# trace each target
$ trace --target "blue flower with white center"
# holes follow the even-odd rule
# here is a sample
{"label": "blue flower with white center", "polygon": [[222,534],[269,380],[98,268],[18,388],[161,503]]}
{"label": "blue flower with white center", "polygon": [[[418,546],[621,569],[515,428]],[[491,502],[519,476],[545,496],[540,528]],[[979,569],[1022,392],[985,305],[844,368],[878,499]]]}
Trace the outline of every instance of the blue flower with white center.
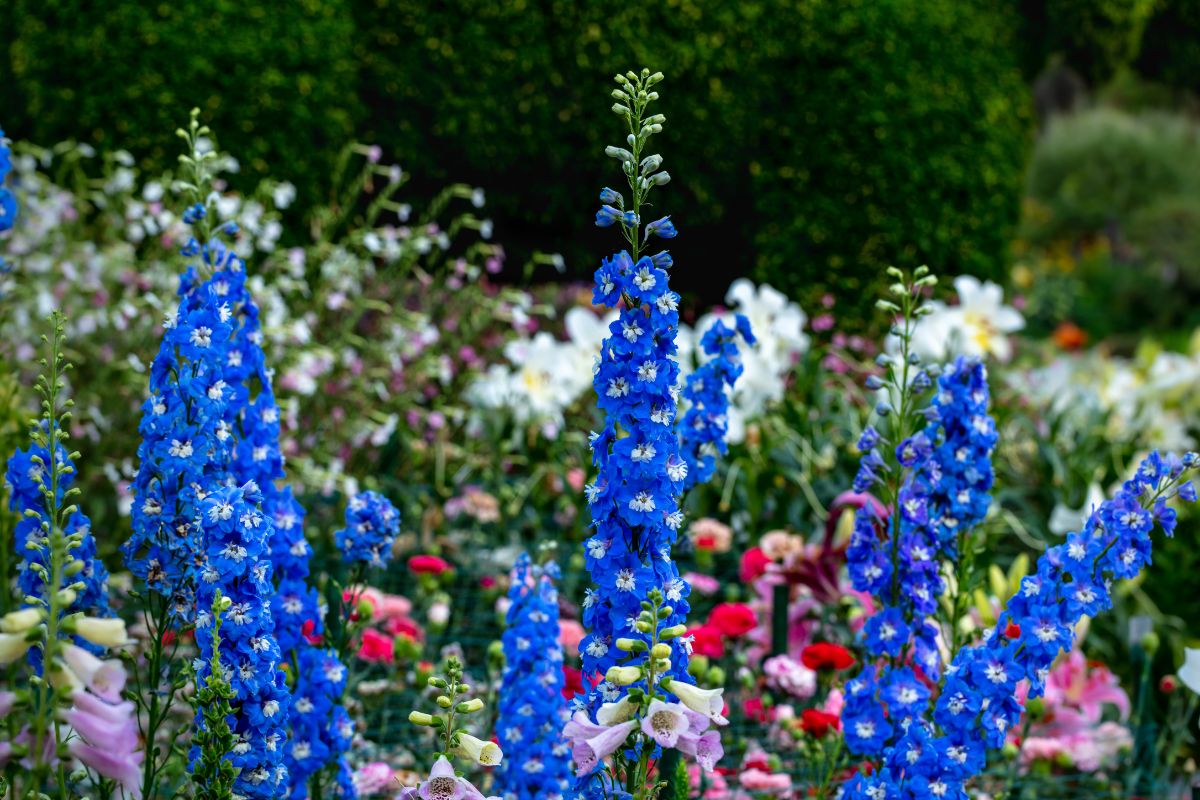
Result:
{"label": "blue flower with white center", "polygon": [[519,753],[521,757],[504,759],[496,772],[496,788],[505,800],[560,800],[571,786],[570,749],[560,732],[570,716],[562,693],[564,685],[562,651],[559,641],[559,607],[555,584],[558,574],[556,565],[532,566],[528,554],[521,554],[511,574],[510,601],[502,641],[505,657],[505,667],[499,692],[496,730],[501,748],[507,753]]}
{"label": "blue flower with white center", "polygon": [[[236,444],[230,407],[238,387],[225,375],[236,322],[234,311],[220,291],[218,278],[237,278],[216,273],[212,279],[199,284],[190,270],[181,280],[181,299],[176,313],[167,319],[164,336],[150,373],[150,395],[143,405],[140,427],[139,468],[134,487],[131,536],[124,548],[126,564],[151,590],[168,599],[173,617],[189,621],[195,614],[196,565],[194,556],[200,545],[197,515],[208,489],[227,480]],[[212,262],[213,248],[205,249],[205,260]]]}
{"label": "blue flower with white center", "polygon": [[[893,747],[883,751],[885,767],[869,779],[858,778],[848,783],[843,796],[851,800],[865,800],[881,797],[965,797],[961,785],[985,769],[988,750],[1003,747],[1010,732],[1019,724],[1023,708],[1017,696],[1018,683],[1028,680],[1030,697],[1040,697],[1055,659],[1073,646],[1074,629],[1096,599],[1079,600],[1080,587],[1107,598],[1110,581],[1138,574],[1131,564],[1148,563],[1124,554],[1148,552],[1151,531],[1156,525],[1168,533],[1176,517],[1166,502],[1175,497],[1190,503],[1195,496],[1185,476],[1200,464],[1200,457],[1191,452],[1181,459],[1152,453],[1116,494],[1092,513],[1080,533],[1069,536],[1066,543],[1049,548],[1039,559],[1035,572],[1023,580],[1020,590],[1010,600],[989,637],[980,644],[963,648],[955,655],[934,708],[933,718],[943,733],[927,742],[922,738],[918,770],[904,769],[915,723]],[[870,677],[852,680],[843,717],[847,742],[859,752],[878,754],[873,741],[852,740],[852,723],[857,720],[869,721],[877,706],[860,699],[871,696]],[[926,760],[927,745],[933,746],[936,761]]]}
{"label": "blue flower with white center", "polygon": [[710,358],[688,377],[682,395],[688,407],[680,423],[682,454],[688,468],[684,490],[708,481],[715,472],[717,456],[727,453],[728,415],[730,393],[743,370],[737,343],[739,337],[749,346],[756,341],[746,317],[738,315],[733,329],[718,320],[706,331],[701,342],[703,350]]}
{"label": "blue flower with white center", "polygon": [[[280,666],[281,655],[275,636],[270,602],[274,593],[268,549],[274,526],[261,509],[263,497],[256,484],[249,482],[242,486],[215,486],[200,503],[197,518],[202,554],[198,568],[197,601],[201,609],[211,608],[218,590],[231,603],[223,615],[220,663],[234,693],[230,726],[236,740],[229,759],[239,770],[234,792],[247,798],[274,799],[289,785],[287,769],[283,762],[291,701]],[[200,656],[196,662],[196,680],[202,683],[208,676],[212,659],[211,612],[202,611],[195,617]]]}
{"label": "blue flower with white center", "polygon": [[[291,725],[292,735],[287,745],[286,762],[289,768],[291,787],[290,797],[296,800],[308,798],[308,779],[329,764],[336,764],[339,776],[347,770],[346,756],[352,736],[352,725],[341,703],[348,673],[334,650],[305,646],[299,651],[296,681],[292,691]],[[344,788],[339,777],[339,788]]]}
{"label": "blue flower with white center", "polygon": [[392,555],[392,546],[400,526],[400,512],[387,498],[377,492],[366,491],[352,497],[348,503],[345,515],[345,527],[335,532],[335,543],[351,562],[357,562],[376,567],[384,567]]}

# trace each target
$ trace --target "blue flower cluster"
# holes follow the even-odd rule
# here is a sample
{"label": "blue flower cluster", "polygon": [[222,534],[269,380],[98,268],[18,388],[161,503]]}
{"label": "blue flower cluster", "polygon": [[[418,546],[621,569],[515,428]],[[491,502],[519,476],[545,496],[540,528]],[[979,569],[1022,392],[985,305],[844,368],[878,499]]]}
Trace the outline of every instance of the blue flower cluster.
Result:
{"label": "blue flower cluster", "polygon": [[351,771],[345,757],[353,738],[353,724],[342,703],[347,675],[346,669],[333,649],[306,647],[299,654],[296,683],[293,689],[292,721],[292,738],[288,745],[287,760],[292,782],[290,797],[294,800],[305,800],[308,796],[307,780],[332,762],[337,765],[336,797],[352,798],[356,796]]}
{"label": "blue flower cluster", "polygon": [[498,699],[498,720],[496,728],[502,750],[521,757],[504,759],[496,772],[497,789],[504,800],[561,800],[572,783],[570,768],[570,748],[560,733],[570,716],[563,695],[564,684],[562,650],[559,641],[559,606],[555,582],[558,576],[557,565],[551,564],[543,568],[532,566],[528,555],[523,553],[517,560],[511,575],[510,602],[502,641],[506,662]]}
{"label": "blue flower cluster", "polygon": [[195,617],[200,655],[196,662],[196,682],[206,681],[212,659],[211,608],[218,590],[231,603],[222,616],[220,661],[234,693],[230,728],[237,740],[229,759],[239,770],[234,793],[247,798],[275,799],[288,784],[288,771],[283,761],[291,701],[280,666],[281,657],[271,611],[271,599],[274,593],[268,554],[273,525],[261,510],[263,497],[257,485],[249,481],[242,487],[225,486],[210,492],[200,504],[198,520],[202,550],[196,596],[201,610]]}
{"label": "blue flower cluster", "polygon": [[[15,195],[5,185],[7,177],[12,170],[11,151],[5,138],[4,131],[0,128],[0,233],[9,230],[14,226],[18,213],[18,207]],[[4,261],[0,258],[0,271],[3,271]]]}
{"label": "blue flower cluster", "polygon": [[682,395],[688,406],[680,425],[682,452],[689,468],[684,490],[708,481],[715,472],[717,454],[724,455],[727,451],[729,395],[743,370],[737,343],[738,335],[748,346],[756,342],[747,318],[740,314],[735,317],[735,328],[731,329],[718,319],[705,333],[701,342],[702,350],[711,357],[688,377]]}
{"label": "blue flower cluster", "polygon": [[[311,623],[310,633],[319,635],[323,626],[317,591],[309,583],[311,548],[304,535],[305,512],[285,481],[284,458],[280,449],[280,415],[272,384],[272,371],[266,366],[259,310],[246,284],[244,263],[238,256],[214,242],[215,262],[221,267],[211,280],[215,292],[228,303],[237,322],[226,358],[225,379],[234,389],[228,412],[234,426],[236,443],[230,468],[235,484],[254,481],[263,492],[263,512],[275,523],[269,551],[278,597],[273,609],[276,613],[276,634],[281,650],[287,655],[302,647],[305,623]],[[191,273],[185,280],[197,282]]]}
{"label": "blue flower cluster", "polygon": [[[631,627],[651,589],[660,589],[674,611],[666,624],[675,625],[687,619],[689,589],[670,554],[684,517],[678,506],[688,473],[676,429],[678,365],[675,360],[679,297],[668,287],[668,253],[633,260],[625,251],[604,261],[595,274],[594,302],[598,305],[621,306],[619,317],[610,327],[611,335],[604,340],[593,384],[606,419],[603,431],[591,435],[592,458],[600,474],[585,488],[595,530],[586,543],[586,564],[596,589],[588,591],[583,604],[583,622],[588,631],[581,644],[584,676],[601,676],[618,661],[615,638],[643,636]],[[602,680],[589,698],[592,705],[619,697],[620,691]],[[687,653],[678,651],[672,661],[676,678],[686,675]]]}
{"label": "blue flower cluster", "polygon": [[[149,588],[169,599],[173,617],[190,621],[195,614],[196,562],[194,555],[201,548],[198,511],[207,491],[228,481],[235,448],[232,408],[245,401],[246,387],[232,375],[229,365],[239,357],[231,347],[238,322],[228,297],[239,292],[244,272],[223,269],[229,261],[228,251],[213,245],[203,248],[203,259],[216,271],[211,279],[200,283],[191,269],[181,279],[179,310],[166,321],[164,336],[151,368],[149,397],[143,405],[140,427],[139,470],[134,485],[131,536],[124,548],[125,560],[133,575],[145,581]],[[196,252],[192,242],[183,252]]]}
{"label": "blue flower cluster", "polygon": [[937,731],[925,718],[912,721],[894,746],[884,751],[883,768],[871,777],[859,776],[846,785],[846,800],[874,800],[881,797],[920,800],[965,800],[964,782],[984,769],[988,750],[1003,747],[1009,732],[1019,724],[1023,708],[1016,694],[1018,682],[1028,682],[1028,697],[1041,697],[1055,657],[1073,646],[1075,625],[1085,616],[1093,616],[1112,607],[1112,581],[1133,578],[1151,561],[1151,533],[1157,524],[1170,537],[1176,524],[1176,512],[1166,502],[1173,497],[1194,503],[1198,494],[1184,474],[1200,465],[1200,457],[1193,453],[1179,458],[1151,453],[1111,499],[1090,515],[1081,532],[1070,534],[1065,543],[1049,548],[1039,559],[1036,571],[1025,577],[994,628],[980,645],[964,648],[954,657],[932,715]]}
{"label": "blue flower cluster", "polygon": [[[997,441],[996,425],[988,413],[989,392],[985,365],[978,361],[960,358],[941,373],[932,402],[924,412],[928,425],[896,446],[896,460],[907,475],[898,493],[898,513],[882,521],[871,503],[858,511],[846,559],[854,588],[876,595],[882,608],[864,625],[864,645],[869,656],[897,660],[908,654],[928,679],[937,681],[941,672],[936,616],[939,599],[944,591],[943,564],[956,561],[962,540],[987,514],[993,477],[991,457]],[[892,669],[869,662],[850,685],[843,717],[847,745],[855,752],[876,756],[910,721],[926,714],[929,694],[910,668]],[[878,449],[879,435],[868,427],[858,444],[864,453],[855,489],[868,492],[880,479],[880,472],[888,468]]]}
{"label": "blue flower cluster", "polygon": [[335,543],[351,562],[357,562],[376,567],[383,567],[392,556],[392,547],[400,526],[400,512],[387,498],[377,492],[367,491],[353,496],[348,503],[345,515],[345,527],[335,532]]}
{"label": "blue flower cluster", "polygon": [[[44,447],[35,443],[27,450],[18,449],[8,461],[5,476],[9,497],[9,508],[17,517],[13,542],[15,552],[21,561],[18,578],[18,585],[22,596],[45,597],[44,583],[34,564],[49,571],[47,548],[28,548],[29,542],[46,542],[41,525],[49,519],[46,508],[44,477],[50,463],[50,452]],[[111,617],[108,594],[108,571],[98,556],[89,518],[79,509],[70,515],[64,530],[66,536],[81,535],[80,545],[70,550],[71,558],[82,565],[81,571],[72,577],[72,581],[83,584],[74,601],[64,613],[82,612],[93,617]],[[57,462],[71,468],[59,478],[58,501],[62,500],[74,480],[74,464],[64,446],[58,445]],[[95,653],[103,649],[76,636],[77,643]],[[36,666],[40,665],[40,651],[34,650],[29,652]]]}

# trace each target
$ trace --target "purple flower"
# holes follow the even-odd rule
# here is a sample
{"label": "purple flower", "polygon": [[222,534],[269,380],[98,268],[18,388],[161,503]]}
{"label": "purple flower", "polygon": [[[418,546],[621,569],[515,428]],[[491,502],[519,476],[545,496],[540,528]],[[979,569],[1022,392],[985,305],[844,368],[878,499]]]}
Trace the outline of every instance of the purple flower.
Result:
{"label": "purple flower", "polygon": [[656,699],[651,702],[646,714],[641,723],[641,728],[646,735],[650,737],[661,746],[671,748],[676,746],[680,736],[689,730],[690,724],[686,714],[686,708],[680,704],[668,704]]}
{"label": "purple flower", "polygon": [[[614,753],[623,746],[630,733],[638,727],[637,720],[629,720],[604,729],[599,733],[587,739],[573,738],[571,742],[573,757],[578,775],[585,775],[593,771],[601,761]],[[430,800],[428,797],[421,800]]]}

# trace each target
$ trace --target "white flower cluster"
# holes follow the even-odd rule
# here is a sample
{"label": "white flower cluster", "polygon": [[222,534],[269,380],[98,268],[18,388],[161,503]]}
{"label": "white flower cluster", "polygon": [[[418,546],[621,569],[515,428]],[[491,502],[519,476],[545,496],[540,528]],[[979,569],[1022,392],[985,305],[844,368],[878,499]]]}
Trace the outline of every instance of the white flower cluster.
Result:
{"label": "white flower cluster", "polygon": [[[596,357],[617,313],[601,318],[587,308],[571,308],[564,317],[567,338],[561,341],[546,331],[507,343],[504,353],[507,363],[492,365],[469,389],[467,399],[476,409],[506,409],[518,423],[540,424],[547,435],[554,435],[562,424],[564,412],[591,389]],[[702,317],[694,328],[681,324],[678,339],[681,374],[688,375],[704,356],[699,350],[703,334],[719,319],[732,326],[735,312],[747,316],[758,342],[742,351],[744,373],[738,381],[731,403],[729,440],[736,443],[744,438],[746,422],[760,416],[770,404],[783,399],[787,376],[810,345],[804,327],[808,318],[798,305],[768,285],[757,286],[745,278],[733,282],[725,297],[730,309],[714,311]]]}

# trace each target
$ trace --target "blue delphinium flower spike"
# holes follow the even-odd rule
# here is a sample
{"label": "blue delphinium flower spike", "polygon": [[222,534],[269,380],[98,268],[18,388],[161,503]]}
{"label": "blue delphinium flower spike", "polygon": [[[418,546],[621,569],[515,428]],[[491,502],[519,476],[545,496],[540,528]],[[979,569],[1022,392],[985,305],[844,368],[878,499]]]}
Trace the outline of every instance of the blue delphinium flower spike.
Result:
{"label": "blue delphinium flower spike", "polygon": [[571,785],[570,748],[561,735],[562,728],[569,718],[567,704],[562,694],[564,683],[562,653],[559,637],[558,595],[555,586],[558,566],[551,564],[544,568],[532,566],[528,554],[521,554],[513,568],[505,630],[502,637],[505,665],[498,700],[498,718],[496,729],[501,749],[518,757],[504,759],[496,772],[496,789],[507,800],[536,800],[561,798]]}
{"label": "blue delphinium flower spike", "polygon": [[728,414],[730,395],[743,370],[737,343],[739,335],[748,346],[755,342],[748,320],[742,314],[737,316],[734,330],[718,320],[705,333],[701,343],[703,350],[710,358],[688,377],[682,395],[688,406],[680,424],[682,453],[689,466],[685,489],[708,481],[715,472],[717,456],[727,453]]}
{"label": "blue delphinium flower spike", "polygon": [[[200,528],[201,554],[197,599],[201,609],[210,609],[218,590],[231,603],[222,618],[221,666],[226,670],[234,696],[231,729],[237,739],[229,760],[239,770],[234,792],[242,797],[274,800],[289,783],[283,759],[291,701],[280,666],[281,654],[275,637],[270,600],[274,593],[268,547],[274,526],[261,510],[262,494],[252,481],[241,487],[213,487],[199,504],[197,521]],[[200,655],[196,662],[196,681],[204,682],[212,659],[211,633],[203,634],[212,623],[211,612],[203,610],[195,616]]]}

